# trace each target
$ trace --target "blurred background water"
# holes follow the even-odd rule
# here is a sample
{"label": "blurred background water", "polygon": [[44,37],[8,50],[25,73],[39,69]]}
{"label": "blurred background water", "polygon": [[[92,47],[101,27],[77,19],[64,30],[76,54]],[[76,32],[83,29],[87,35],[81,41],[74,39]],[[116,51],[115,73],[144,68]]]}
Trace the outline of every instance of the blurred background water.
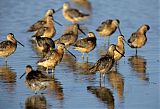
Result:
{"label": "blurred background water", "polygon": [[[25,48],[18,45],[16,52],[8,58],[7,67],[5,64],[4,59],[0,58],[0,109],[29,109],[33,108],[42,109],[48,108],[49,109],[73,109],[77,108],[84,109],[88,108],[97,109],[157,109],[160,107],[159,100],[160,97],[159,92],[160,88],[159,84],[160,72],[159,65],[160,57],[159,52],[160,48],[160,40],[159,36],[160,24],[159,20],[160,16],[159,9],[159,0],[146,0],[142,1],[138,0],[123,0],[119,1],[107,0],[90,0],[91,6],[89,10],[76,5],[72,2],[72,6],[80,9],[87,13],[91,13],[91,18],[82,23],[89,31],[93,31],[97,37],[97,46],[89,55],[89,62],[88,64],[82,61],[80,53],[71,49],[69,50],[77,56],[77,62],[69,55],[65,55],[63,61],[55,68],[55,80],[52,87],[45,91],[43,95],[35,95],[34,92],[27,89],[24,82],[25,78],[20,80],[19,78],[24,72],[25,66],[29,64],[33,66],[36,70],[37,66],[36,63],[39,58],[32,58],[37,56],[33,50],[30,41],[32,33],[27,33],[26,31],[30,25],[37,21],[43,16],[47,9],[54,8],[55,10],[62,6],[62,4],[68,0],[0,0],[0,41],[5,40],[7,34],[11,32],[15,34],[16,39],[24,44]],[[138,57],[135,56],[135,50],[130,48],[126,44],[125,48],[126,50],[125,57],[119,61],[117,71],[111,71],[107,76],[105,86],[102,90],[99,86],[99,74],[90,74],[86,75],[82,72],[98,59],[105,50],[103,45],[104,39],[97,34],[95,30],[103,20],[119,18],[121,30],[126,39],[130,38],[131,33],[135,32],[140,25],[147,24],[150,26],[150,30],[147,32],[148,40],[145,46],[138,50]],[[65,25],[71,24],[63,18],[61,10],[54,15],[54,19]],[[62,27],[56,24],[55,25],[58,34],[52,39],[55,39],[62,35],[64,30],[65,26]],[[111,43],[116,43],[117,41],[118,32],[116,31],[110,38]]]}

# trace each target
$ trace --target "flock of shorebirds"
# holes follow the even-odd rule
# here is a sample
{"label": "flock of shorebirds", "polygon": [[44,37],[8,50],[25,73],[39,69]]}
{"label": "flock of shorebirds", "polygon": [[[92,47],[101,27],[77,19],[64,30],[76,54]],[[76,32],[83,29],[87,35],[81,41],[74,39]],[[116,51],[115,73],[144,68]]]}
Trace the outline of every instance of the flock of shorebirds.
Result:
{"label": "flock of shorebirds", "polygon": [[[45,13],[44,17],[29,27],[28,32],[33,32],[32,40],[33,40],[35,45],[39,53],[42,54],[42,57],[37,63],[38,66],[42,66],[46,69],[47,74],[50,68],[51,69],[53,74],[54,72],[55,66],[59,64],[63,58],[63,54],[67,51],[73,56],[76,58],[71,52],[66,49],[70,47],[70,46],[74,46],[74,49],[77,50],[82,53],[82,57],[84,60],[84,53],[87,53],[86,57],[88,62],[88,53],[92,51],[96,46],[96,37],[94,33],[89,31],[87,35],[86,34],[86,33],[81,30],[79,22],[83,21],[89,18],[90,14],[86,14],[81,11],[77,9],[72,8],[68,2],[67,2],[63,4],[62,9],[62,13],[65,19],[73,24],[69,26],[69,29],[65,31],[63,35],[62,35],[57,39],[55,40],[51,39],[55,36],[56,32],[56,29],[54,25],[54,23],[61,25],[61,24],[53,19],[53,15],[59,10],[55,11],[54,9],[50,9]],[[100,76],[111,70],[111,69],[114,65],[114,63],[118,61],[123,57],[124,57],[125,52],[125,48],[124,43],[127,43],[131,48],[135,48],[136,50],[136,55],[137,53],[137,48],[140,48],[144,46],[147,41],[146,32],[150,29],[149,25],[145,24],[143,24],[138,28],[136,32],[132,33],[130,38],[126,41],[120,30],[120,21],[117,19],[109,19],[105,21],[103,21],[99,26],[98,25],[96,30],[100,36],[104,37],[106,43],[106,38],[107,36],[109,41],[110,36],[118,29],[120,35],[118,36],[118,40],[117,44],[111,44],[108,46],[107,53],[98,59],[96,63],[90,68],[89,68],[88,72],[100,72]],[[45,84],[47,80],[48,80],[46,75],[44,75],[41,71],[35,70],[32,69],[32,66],[28,65],[26,67],[25,73],[19,78],[21,78],[26,74],[27,74],[26,79],[26,83],[31,89],[36,91],[45,88]],[[23,46],[25,46],[23,44],[16,40],[13,33],[9,33],[6,40],[1,42],[0,43],[0,57],[4,57],[7,62],[7,57],[14,53],[17,47],[17,43],[18,43]],[[83,34],[88,37],[80,39],[78,38],[78,34],[79,32],[83,33]],[[84,1],[88,1],[86,0],[81,0]]]}

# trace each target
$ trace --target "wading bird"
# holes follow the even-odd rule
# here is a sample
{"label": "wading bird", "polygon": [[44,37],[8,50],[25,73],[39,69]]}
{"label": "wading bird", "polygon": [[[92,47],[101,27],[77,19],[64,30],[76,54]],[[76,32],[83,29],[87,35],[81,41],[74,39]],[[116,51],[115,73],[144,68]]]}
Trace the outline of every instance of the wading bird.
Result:
{"label": "wading bird", "polygon": [[131,37],[128,39],[128,42],[131,47],[131,48],[135,48],[136,50],[136,56],[137,54],[137,48],[140,48],[145,45],[147,41],[146,32],[150,29],[149,25],[145,24],[141,26],[140,26],[136,32],[132,33]]}
{"label": "wading bird", "polygon": [[88,61],[88,53],[93,50],[96,46],[96,37],[94,33],[93,32],[89,32],[87,36],[89,37],[87,37],[79,40],[73,45],[75,46],[75,50],[77,50],[81,52],[82,52],[82,57],[84,60],[84,53],[87,53],[87,56],[86,57]]}
{"label": "wading bird", "polygon": [[6,62],[7,62],[7,57],[14,53],[17,47],[17,42],[24,47],[24,45],[22,44],[14,38],[14,34],[13,33],[9,33],[7,36],[7,40],[0,42],[0,57],[4,57]]}
{"label": "wading bird", "polygon": [[69,2],[68,4],[67,2],[63,4],[63,15],[65,19],[73,23],[75,23],[85,20],[89,17],[89,14],[85,14],[76,9],[71,8]]}
{"label": "wading bird", "polygon": [[53,79],[48,77],[42,73],[42,72],[37,70],[33,70],[32,66],[31,65],[27,65],[25,71],[25,72],[20,78],[20,79],[26,74],[27,74],[25,82],[27,87],[30,89],[35,91],[35,94],[38,92],[36,91],[45,90],[49,84],[49,82],[53,81]]}
{"label": "wading bird", "polygon": [[118,19],[113,19],[115,20],[110,19],[109,20],[103,21],[101,24],[96,30],[98,32],[100,36],[105,37],[105,44],[106,42],[106,37],[109,36],[108,41],[109,44],[110,37],[116,30],[118,27],[120,34],[121,34],[119,26],[120,22]]}
{"label": "wading bird", "polygon": [[114,52],[116,49],[118,53],[119,52],[123,57],[125,55],[122,54],[117,50],[115,45],[111,44],[108,49],[107,52],[107,54],[100,58],[89,70],[89,72],[98,72],[96,71],[100,72],[100,78],[101,80],[101,76],[102,74],[104,78],[105,77],[105,73],[106,73],[111,70],[111,69],[113,66],[115,61],[114,58]]}

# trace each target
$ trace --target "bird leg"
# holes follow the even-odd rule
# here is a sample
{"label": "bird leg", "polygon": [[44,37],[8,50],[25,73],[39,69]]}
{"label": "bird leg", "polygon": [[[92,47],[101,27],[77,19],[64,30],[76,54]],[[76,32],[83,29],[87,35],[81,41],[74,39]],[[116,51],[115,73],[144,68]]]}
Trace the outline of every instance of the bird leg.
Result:
{"label": "bird leg", "polygon": [[108,38],[108,47],[110,44],[110,35]]}
{"label": "bird leg", "polygon": [[52,78],[54,78],[54,68],[52,68]]}
{"label": "bird leg", "polygon": [[136,57],[137,55],[137,47],[136,49]]}
{"label": "bird leg", "polygon": [[88,63],[88,53],[86,53],[86,58]]}
{"label": "bird leg", "polygon": [[101,88],[101,74],[100,72],[100,76],[99,79],[100,77],[99,83]]}
{"label": "bird leg", "polygon": [[84,62],[84,53],[82,53],[82,58]]}

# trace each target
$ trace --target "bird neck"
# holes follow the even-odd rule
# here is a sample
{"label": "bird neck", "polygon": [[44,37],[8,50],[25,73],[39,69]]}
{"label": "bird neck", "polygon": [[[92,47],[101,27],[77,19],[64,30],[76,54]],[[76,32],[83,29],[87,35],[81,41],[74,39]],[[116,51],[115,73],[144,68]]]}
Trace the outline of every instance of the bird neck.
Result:
{"label": "bird neck", "polygon": [[118,46],[122,48],[124,48],[124,41],[121,39],[119,39],[117,43],[117,47]]}

